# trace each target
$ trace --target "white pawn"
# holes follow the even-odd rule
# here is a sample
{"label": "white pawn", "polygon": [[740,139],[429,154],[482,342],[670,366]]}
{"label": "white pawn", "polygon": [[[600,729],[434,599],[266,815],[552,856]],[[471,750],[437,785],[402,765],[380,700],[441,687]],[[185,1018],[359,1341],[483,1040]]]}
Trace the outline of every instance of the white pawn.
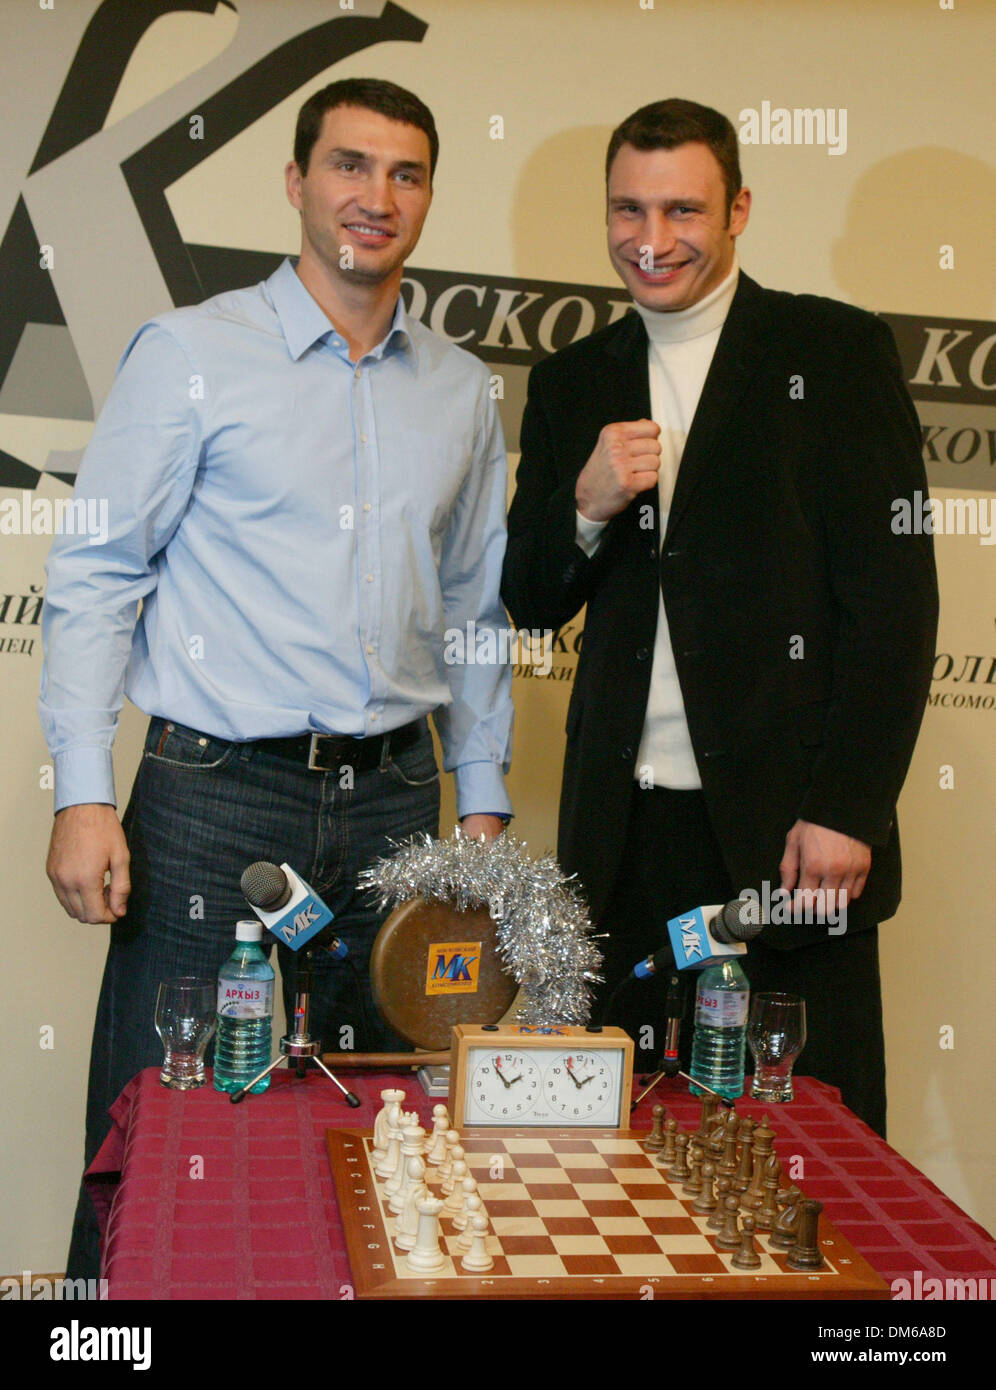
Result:
{"label": "white pawn", "polygon": [[469,1196],[477,1193],[477,1180],[469,1174],[463,1178],[461,1185],[462,1195],[460,1212],[453,1216],[453,1225],[456,1230],[463,1231],[467,1225],[468,1213],[467,1201]]}
{"label": "white pawn", "polygon": [[487,1220],[487,1213],[479,1193],[475,1192],[467,1196],[464,1215],[465,1219],[464,1228],[457,1242],[457,1252],[465,1252],[471,1248],[473,1241],[473,1231],[472,1220],[474,1216],[480,1214]]}
{"label": "white pawn", "polygon": [[443,1215],[449,1217],[457,1217],[463,1209],[463,1183],[468,1171],[466,1162],[462,1159],[454,1159],[451,1176],[451,1188],[443,1209]]}
{"label": "white pawn", "polygon": [[436,1104],[433,1109],[433,1128],[431,1142],[426,1155],[426,1160],[430,1165],[437,1166],[443,1162],[446,1152],[446,1137],[450,1124],[448,1113],[445,1106]]}
{"label": "white pawn", "polygon": [[414,1246],[407,1255],[407,1265],[411,1271],[419,1273],[434,1273],[446,1266],[446,1257],[441,1250],[439,1242],[439,1214],[443,1204],[440,1199],[429,1196],[418,1200],[416,1204],[419,1215],[416,1239]]}
{"label": "white pawn", "polygon": [[459,1145],[460,1136],[457,1130],[450,1128],[445,1135],[445,1153],[439,1165],[441,1178],[444,1192],[448,1192],[446,1182],[451,1170],[453,1158],[453,1149]]}
{"label": "white pawn", "polygon": [[473,1216],[469,1229],[473,1231],[471,1250],[461,1260],[461,1267],[471,1272],[485,1272],[493,1267],[494,1261],[486,1248],[487,1229],[488,1223],[486,1218],[478,1213]]}
{"label": "white pawn", "polygon": [[448,1196],[453,1190],[456,1179],[457,1164],[462,1165],[463,1172],[459,1175],[461,1180],[468,1170],[465,1161],[465,1151],[461,1145],[455,1143],[450,1149],[449,1157],[451,1161],[448,1170],[444,1173],[441,1168],[441,1192]]}

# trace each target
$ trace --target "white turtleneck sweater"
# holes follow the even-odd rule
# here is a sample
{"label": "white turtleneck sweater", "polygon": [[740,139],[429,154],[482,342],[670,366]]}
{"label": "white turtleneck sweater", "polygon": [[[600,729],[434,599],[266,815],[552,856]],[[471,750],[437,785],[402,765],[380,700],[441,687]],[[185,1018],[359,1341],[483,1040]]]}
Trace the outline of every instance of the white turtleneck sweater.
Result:
{"label": "white turtleneck sweater", "polygon": [[[736,258],[727,278],[705,298],[687,309],[670,312],[654,311],[635,305],[648,333],[648,363],[652,419],[660,426],[661,462],[658,485],[662,541],[666,530],[671,501],[684,447],[712,358],[736,289],[739,267]],[[702,787],[690,740],[661,591],[646,717],[634,776],[644,784],[681,789]],[[589,556],[595,553],[607,522],[594,522],[577,514],[577,543]]]}

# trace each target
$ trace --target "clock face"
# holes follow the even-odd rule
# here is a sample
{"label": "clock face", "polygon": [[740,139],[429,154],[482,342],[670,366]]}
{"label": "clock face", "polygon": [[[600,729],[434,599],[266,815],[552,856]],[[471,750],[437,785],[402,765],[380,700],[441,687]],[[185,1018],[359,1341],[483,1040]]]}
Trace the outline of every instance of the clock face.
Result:
{"label": "clock face", "polygon": [[486,1052],[482,1049],[477,1049],[470,1077],[470,1100],[477,1111],[493,1123],[520,1123],[533,1107],[540,1093],[540,1072],[534,1061],[522,1051],[496,1048]]}
{"label": "clock face", "polygon": [[581,1046],[572,1050],[568,1038],[558,1039],[557,1047],[538,1047],[518,1037],[512,1042],[498,1038],[486,1048],[475,1041],[468,1047],[462,1123],[485,1126],[618,1126],[622,1121],[622,1095],[624,1087],[625,1054],[621,1048],[592,1046],[587,1038],[580,1039]]}
{"label": "clock face", "polygon": [[609,1053],[587,1050],[572,1050],[551,1058],[543,1075],[543,1099],[557,1115],[572,1124],[615,1122],[618,1117],[613,1115],[607,1119],[610,1103],[618,1093],[618,1084],[620,1052]]}

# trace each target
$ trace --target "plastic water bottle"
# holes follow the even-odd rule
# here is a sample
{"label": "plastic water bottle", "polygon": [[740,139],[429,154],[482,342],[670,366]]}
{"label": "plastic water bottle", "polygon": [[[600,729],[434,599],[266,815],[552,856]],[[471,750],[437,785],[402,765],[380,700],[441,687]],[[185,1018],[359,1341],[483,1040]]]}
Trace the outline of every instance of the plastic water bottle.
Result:
{"label": "plastic water bottle", "polygon": [[[730,957],[705,969],[698,980],[691,1066],[691,1075],[727,1099],[736,1099],[744,1093],[745,1048],[749,1003],[749,983],[736,958]],[[692,1094],[701,1095],[703,1090],[693,1084],[689,1087]]]}
{"label": "plastic water bottle", "polygon": [[[217,1027],[214,1064],[214,1088],[224,1092],[233,1092],[242,1088],[271,1061],[274,971],[260,946],[263,928],[259,919],[238,922],[236,929],[237,946],[219,971],[217,1005]],[[270,1085],[269,1074],[252,1088],[252,1093],[262,1092]]]}

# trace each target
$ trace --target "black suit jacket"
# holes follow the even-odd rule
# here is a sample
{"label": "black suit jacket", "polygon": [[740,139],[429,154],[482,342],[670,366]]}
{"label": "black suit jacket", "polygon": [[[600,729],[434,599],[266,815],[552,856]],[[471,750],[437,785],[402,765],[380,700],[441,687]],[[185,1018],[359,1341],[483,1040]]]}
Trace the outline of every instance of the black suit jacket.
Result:
{"label": "black suit jacket", "polygon": [[[917,420],[888,327],[871,315],[829,299],[766,291],[742,273],[686,442],[662,545],[656,489],[640,495],[609,524],[592,559],[575,544],[575,482],[606,423],[650,418],[646,333],[635,313],[545,360],[531,372],[502,593],[517,626],[559,629],[587,603],[584,639],[569,709],[558,852],[565,871],[578,874],[597,922],[603,911],[620,862],[648,694],[661,585],[689,729],[709,812],[735,888],[777,887],[786,833],[798,818],[836,829],[872,845],[872,867],[863,898],[848,910],[848,931],[893,915],[900,898],[900,858],[894,807],[910,761],[929,686],[937,618],[937,591],[931,537],[893,533],[894,502],[926,487]],[[764,934],[770,945],[796,945],[825,937],[826,927],[786,926]]]}

